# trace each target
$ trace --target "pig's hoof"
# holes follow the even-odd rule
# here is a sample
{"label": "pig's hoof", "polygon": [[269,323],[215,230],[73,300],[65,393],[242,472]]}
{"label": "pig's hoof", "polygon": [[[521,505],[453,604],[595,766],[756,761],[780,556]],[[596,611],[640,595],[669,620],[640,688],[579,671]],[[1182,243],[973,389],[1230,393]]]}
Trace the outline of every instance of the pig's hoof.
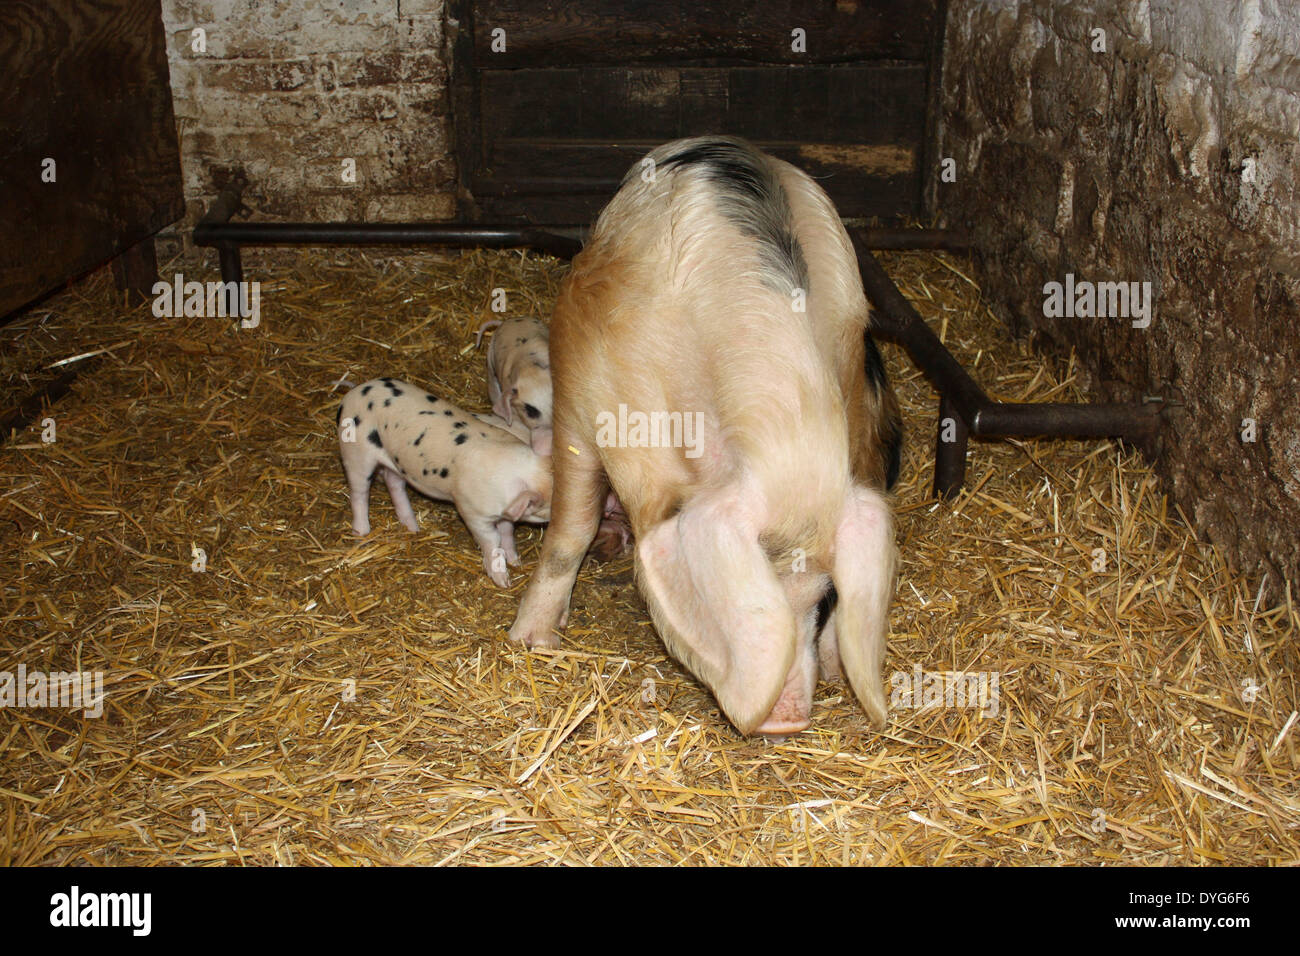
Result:
{"label": "pig's hoof", "polygon": [[510,579],[508,574],[502,571],[489,572],[489,576],[495,585],[501,588],[508,588],[510,585]]}
{"label": "pig's hoof", "polygon": [[558,649],[560,645],[560,641],[557,635],[552,631],[548,630],[542,633],[533,635],[532,639],[525,641],[525,645],[530,648],[554,649]]}
{"label": "pig's hoof", "polygon": [[551,629],[536,629],[522,628],[517,625],[509,631],[509,639],[513,642],[522,645],[527,648],[536,648],[557,649],[559,645],[559,638]]}

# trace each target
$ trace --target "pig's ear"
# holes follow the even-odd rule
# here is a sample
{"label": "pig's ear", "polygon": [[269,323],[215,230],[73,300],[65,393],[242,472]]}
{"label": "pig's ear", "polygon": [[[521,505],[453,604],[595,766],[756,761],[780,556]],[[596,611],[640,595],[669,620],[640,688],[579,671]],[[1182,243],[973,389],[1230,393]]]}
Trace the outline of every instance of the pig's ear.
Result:
{"label": "pig's ear", "polygon": [[525,490],[515,497],[502,516],[513,522],[517,522],[526,515],[544,504],[544,498],[535,492]]}
{"label": "pig's ear", "polygon": [[506,422],[507,425],[512,424],[512,409],[510,404],[506,397],[498,390],[493,402],[493,411]]}
{"label": "pig's ear", "polygon": [[493,364],[489,361],[488,368],[488,388],[489,396],[494,413],[504,418],[505,416],[502,410],[504,400],[496,373]]}
{"label": "pig's ear", "polygon": [[842,669],[864,710],[877,727],[883,727],[887,718],[887,707],[881,680],[881,668],[887,640],[889,607],[894,588],[896,555],[891,510],[879,493],[862,487],[855,487],[847,495],[835,536],[835,556],[831,576],[839,598],[834,612],[835,630]]}
{"label": "pig's ear", "polygon": [[779,581],[758,540],[756,521],[745,513],[744,502],[730,490],[729,497],[697,498],[677,515],[651,528],[637,543],[637,564],[648,605],[668,648],[710,687],[729,720],[744,734],[752,733],[772,711],[795,657],[797,624]]}
{"label": "pig's ear", "polygon": [[541,457],[548,457],[552,456],[553,433],[551,428],[540,428],[532,430],[530,443],[534,452]]}

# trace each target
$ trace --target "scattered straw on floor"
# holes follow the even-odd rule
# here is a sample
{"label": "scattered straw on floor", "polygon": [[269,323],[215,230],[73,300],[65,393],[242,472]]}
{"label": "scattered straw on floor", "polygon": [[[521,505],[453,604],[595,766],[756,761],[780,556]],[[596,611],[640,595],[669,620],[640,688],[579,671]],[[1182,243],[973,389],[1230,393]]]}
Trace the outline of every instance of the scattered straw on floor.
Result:
{"label": "scattered straw on floor", "polygon": [[[844,687],[820,685],[811,731],[779,743],[738,738],[697,682],[667,657],[632,586],[628,560],[583,568],[563,652],[525,654],[504,639],[541,536],[521,531],[525,571],[507,593],[490,586],[473,543],[450,506],[418,499],[419,536],[402,531],[381,486],[372,493],[372,536],[353,539],[333,429],[341,380],[394,374],[484,410],[483,356],[471,344],[496,287],[506,290],[511,311],[546,314],[564,265],[532,254],[478,251],[459,255],[286,254],[248,269],[263,284],[261,327],[243,331],[224,319],[155,319],[147,305],[129,310],[100,273],[0,329],[0,396],[7,407],[60,370],[50,363],[104,348],[95,371],[52,409],[55,442],[43,442],[39,423],[0,447],[0,671],[103,671],[104,716],[57,707],[0,709],[0,864],[296,863],[1281,864],[1300,861],[1295,609],[1257,606],[1254,589],[1201,544],[1141,461],[1108,442],[976,444],[966,491],[954,505],[928,499],[935,396],[895,348],[885,350],[907,412],[907,448],[897,506],[902,563],[885,674],[897,691],[917,673],[963,672],[997,695],[970,705],[894,706],[887,732],[874,734]],[[1079,400],[1073,377],[1008,342],[957,258],[917,253],[887,257],[887,269],[994,397],[1019,400]]]}

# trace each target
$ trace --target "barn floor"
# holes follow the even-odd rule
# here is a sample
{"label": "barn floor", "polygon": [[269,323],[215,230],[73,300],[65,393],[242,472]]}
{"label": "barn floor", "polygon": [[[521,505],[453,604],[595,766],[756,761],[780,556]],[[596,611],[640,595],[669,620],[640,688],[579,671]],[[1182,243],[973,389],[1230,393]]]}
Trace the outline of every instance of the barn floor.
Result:
{"label": "barn floor", "polygon": [[[668,658],[631,583],[630,559],[583,567],[562,652],[526,654],[504,640],[541,535],[521,531],[525,569],[508,592],[490,586],[473,543],[451,506],[416,498],[421,533],[403,532],[381,483],[373,492],[371,537],[352,538],[334,431],[340,380],[392,374],[486,411],[482,354],[472,344],[494,288],[506,289],[510,311],[546,315],[564,265],[541,256],[482,252],[387,259],[356,253],[282,253],[269,265],[249,256],[249,278],[263,279],[261,327],[246,331],[218,318],[155,319],[148,305],[128,309],[101,272],[0,329],[0,405],[59,372],[44,367],[79,353],[109,349],[52,411],[56,441],[44,442],[37,424],[0,448],[0,671],[103,671],[106,698],[100,719],[69,708],[0,708],[0,863],[5,864],[1055,864],[1294,864],[1300,861],[1295,608],[1259,606],[1255,590],[1199,543],[1139,458],[1108,442],[975,443],[965,493],[952,505],[929,500],[935,396],[895,347],[884,350],[906,410],[906,455],[897,499],[901,569],[885,675],[962,671],[997,681],[983,706],[894,706],[886,733],[872,733],[846,687],[820,685],[812,730],[781,742],[740,739],[699,684]],[[991,395],[1008,400],[1081,400],[1072,375],[1014,344],[984,307],[962,259],[912,252],[885,258],[886,267]]]}

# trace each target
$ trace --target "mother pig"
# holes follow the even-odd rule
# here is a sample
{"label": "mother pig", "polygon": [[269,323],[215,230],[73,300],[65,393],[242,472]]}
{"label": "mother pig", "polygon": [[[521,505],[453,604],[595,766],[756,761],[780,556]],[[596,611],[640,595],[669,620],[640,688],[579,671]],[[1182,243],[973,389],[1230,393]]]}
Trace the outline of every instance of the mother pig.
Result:
{"label": "mother pig", "polygon": [[[563,284],[551,325],[550,351],[554,386],[554,499],[538,566],[509,635],[528,646],[557,646],[577,572],[601,519],[607,484],[618,494],[633,525],[638,583],[668,650],[709,686],[728,718],[743,733],[786,734],[806,729],[819,663],[828,677],[843,671],[871,720],[882,726],[887,710],[880,677],[895,566],[892,514],[883,492],[897,471],[900,434],[897,404],[867,330],[868,308],[849,238],[826,194],[803,172],[733,137],[700,137],[661,145],[629,172]],[[609,428],[615,416],[633,422],[685,422],[697,429],[665,429]],[[838,592],[838,602],[823,625],[819,613]]]}

